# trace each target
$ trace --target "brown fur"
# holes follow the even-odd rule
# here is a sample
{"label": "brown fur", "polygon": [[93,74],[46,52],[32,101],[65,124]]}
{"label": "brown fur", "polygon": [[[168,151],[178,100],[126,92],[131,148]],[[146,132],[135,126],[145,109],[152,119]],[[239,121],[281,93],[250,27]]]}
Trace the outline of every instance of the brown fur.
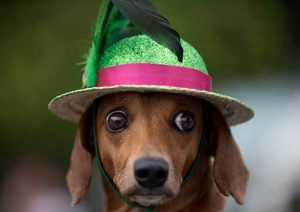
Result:
{"label": "brown fur", "polygon": [[[97,115],[97,130],[101,159],[108,174],[117,186],[121,193],[130,200],[139,201],[130,195],[136,186],[133,174],[133,163],[139,158],[146,156],[162,157],[169,163],[169,176],[164,188],[169,194],[166,198],[161,200],[159,206],[155,211],[196,211],[215,212],[223,210],[225,203],[225,196],[232,195],[238,204],[243,204],[248,177],[248,172],[244,164],[239,150],[231,134],[229,127],[220,112],[212,106],[209,111],[209,123],[205,123],[207,128],[208,138],[205,142],[201,163],[186,186],[180,189],[180,184],[191,166],[197,154],[202,132],[202,121],[203,117],[202,110],[202,100],[192,97],[163,93],[119,93],[101,97]],[[91,166],[93,154],[90,136],[91,124],[91,112],[87,111],[81,119],[72,154],[70,169],[67,176],[68,185],[72,195],[72,204],[77,204],[88,189],[91,176]],[[131,123],[125,131],[118,133],[110,133],[105,128],[105,116],[111,109],[125,107],[131,116]],[[171,128],[170,120],[178,110],[188,110],[195,114],[196,125],[193,131],[188,133],[180,133]],[[107,211],[128,211],[133,210],[113,192],[104,180],[103,185],[106,195],[105,206]]]}

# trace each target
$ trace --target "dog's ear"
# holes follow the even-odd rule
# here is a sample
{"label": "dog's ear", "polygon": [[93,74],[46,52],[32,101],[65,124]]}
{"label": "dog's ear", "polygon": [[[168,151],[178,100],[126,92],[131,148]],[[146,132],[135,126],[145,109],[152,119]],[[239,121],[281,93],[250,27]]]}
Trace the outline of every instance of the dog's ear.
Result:
{"label": "dog's ear", "polygon": [[81,118],[77,131],[74,145],[71,156],[71,160],[69,169],[66,178],[68,187],[72,197],[72,206],[76,205],[86,193],[88,191],[91,178],[92,174],[92,167],[93,153],[91,145],[89,143],[91,136],[91,114],[88,110]]}
{"label": "dog's ear", "polygon": [[239,149],[231,133],[230,129],[223,116],[217,109],[210,107],[210,122],[211,140],[213,144],[213,153],[214,157],[213,170],[213,175],[217,186],[220,192],[227,196],[232,195],[235,200],[238,204],[243,204],[248,180],[249,173],[244,163]]}

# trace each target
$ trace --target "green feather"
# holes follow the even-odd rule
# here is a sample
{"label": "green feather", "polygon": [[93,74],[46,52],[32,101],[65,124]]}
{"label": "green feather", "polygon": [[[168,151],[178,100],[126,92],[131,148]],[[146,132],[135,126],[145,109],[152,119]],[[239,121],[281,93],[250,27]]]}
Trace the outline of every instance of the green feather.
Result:
{"label": "green feather", "polygon": [[118,8],[123,15],[143,33],[147,35],[160,44],[165,46],[175,53],[179,62],[182,62],[183,54],[183,49],[180,40],[180,36],[178,32],[171,26],[169,21],[158,12],[153,4],[148,0],[111,0],[116,8]]}
{"label": "green feather", "polygon": [[126,17],[123,16],[118,8],[114,7],[112,11],[107,30],[105,35],[105,39],[103,48],[101,53],[107,49],[107,48],[116,43],[124,38],[130,37],[136,35],[141,34],[141,32],[131,23],[129,21]]}
{"label": "green feather", "polygon": [[113,6],[110,0],[103,0],[103,3],[98,17],[96,26],[95,31],[93,37],[92,46],[88,54],[85,67],[84,66],[83,83],[83,87],[93,87],[96,85],[97,75],[98,62],[100,58],[101,46],[102,48],[105,33],[110,15],[112,10]]}
{"label": "green feather", "polygon": [[89,51],[85,64],[83,78],[83,87],[92,87],[96,86],[97,78],[97,72],[101,55],[108,47],[124,38],[136,35],[143,34],[149,35],[154,40],[167,47],[177,55],[178,61],[182,62],[183,54],[183,50],[178,32],[173,29],[169,23],[169,21],[158,13],[151,2],[148,0],[103,0],[102,7],[101,7],[93,37],[92,46]]}

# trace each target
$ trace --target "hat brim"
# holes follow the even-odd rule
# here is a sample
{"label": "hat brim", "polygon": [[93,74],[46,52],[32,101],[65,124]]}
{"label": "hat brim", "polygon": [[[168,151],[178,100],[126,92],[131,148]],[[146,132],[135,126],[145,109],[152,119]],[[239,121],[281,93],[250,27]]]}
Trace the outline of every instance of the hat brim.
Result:
{"label": "hat brim", "polygon": [[121,86],[98,87],[88,88],[72,91],[61,95],[54,98],[49,104],[49,110],[58,116],[66,120],[73,122],[78,123],[82,115],[92,103],[96,99],[107,94],[114,93],[133,91],[138,92],[163,92],[187,95],[197,97],[205,100],[209,102],[213,105],[217,107],[222,113],[228,124],[232,126],[238,124],[245,122],[251,119],[254,115],[254,111],[240,101],[234,98],[224,95],[208,91],[184,88],[166,86],[132,85],[119,85]]}

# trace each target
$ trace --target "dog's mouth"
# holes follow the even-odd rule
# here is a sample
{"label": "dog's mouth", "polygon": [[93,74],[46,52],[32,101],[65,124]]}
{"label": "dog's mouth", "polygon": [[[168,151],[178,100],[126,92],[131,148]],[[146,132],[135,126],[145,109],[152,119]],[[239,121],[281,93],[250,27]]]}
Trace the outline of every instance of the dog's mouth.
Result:
{"label": "dog's mouth", "polygon": [[129,200],[136,202],[142,205],[147,206],[155,204],[160,204],[166,202],[171,199],[174,198],[175,194],[171,191],[168,189],[164,188],[149,190],[151,189],[135,188],[130,190],[124,194]]}

